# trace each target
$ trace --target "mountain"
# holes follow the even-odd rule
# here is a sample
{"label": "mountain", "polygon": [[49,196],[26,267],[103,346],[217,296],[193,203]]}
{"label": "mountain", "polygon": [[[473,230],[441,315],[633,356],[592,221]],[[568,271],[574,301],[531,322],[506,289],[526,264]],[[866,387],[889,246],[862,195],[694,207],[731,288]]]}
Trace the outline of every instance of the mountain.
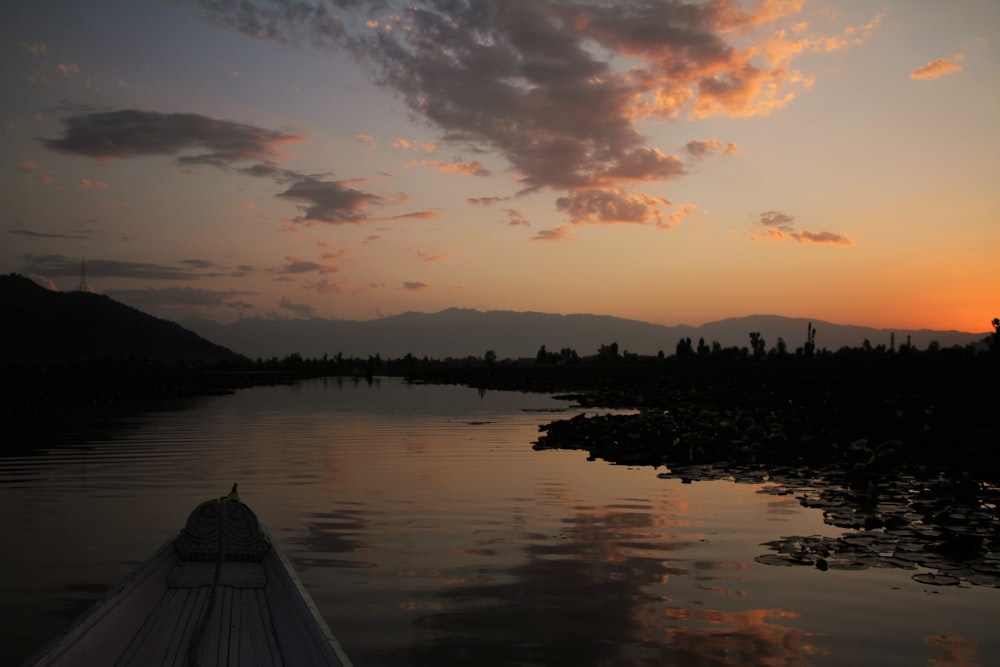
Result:
{"label": "mountain", "polygon": [[[365,358],[379,353],[383,358],[398,358],[408,354],[439,359],[479,356],[492,349],[499,358],[534,357],[543,344],[550,353],[569,347],[581,356],[594,355],[603,344],[617,343],[620,351],[652,355],[662,350],[666,355],[674,354],[678,340],[690,337],[695,345],[702,336],[708,345],[717,340],[723,347],[749,346],[749,331],[760,331],[769,350],[781,336],[791,352],[805,343],[809,322],[817,329],[816,347],[836,350],[844,346],[859,347],[867,338],[873,346],[890,344],[891,330],[840,325],[818,320],[762,315],[727,319],[698,326],[666,326],[607,316],[582,314],[562,315],[531,312],[487,311],[453,308],[431,314],[411,312],[369,321],[315,319],[276,319],[246,318],[227,324],[206,320],[186,320],[185,326],[252,358],[282,357],[296,352],[307,358],[337,355]],[[913,345],[923,349],[933,340],[945,347],[979,342],[987,335],[955,331],[897,330],[894,337],[897,348],[910,338]]]}
{"label": "mountain", "polygon": [[93,361],[125,361],[135,359],[147,361],[211,363],[241,359],[240,355],[207,340],[173,322],[157,318],[101,295],[84,292],[57,292],[48,290],[19,274],[0,276],[0,314],[4,323],[0,327],[0,366],[23,366],[62,365]]}

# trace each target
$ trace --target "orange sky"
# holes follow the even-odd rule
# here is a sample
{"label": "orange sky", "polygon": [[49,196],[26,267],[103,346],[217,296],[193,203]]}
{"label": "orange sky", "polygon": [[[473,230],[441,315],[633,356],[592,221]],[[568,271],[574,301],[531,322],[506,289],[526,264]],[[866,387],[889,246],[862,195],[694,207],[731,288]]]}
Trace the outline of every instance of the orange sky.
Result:
{"label": "orange sky", "polygon": [[295,18],[260,0],[225,9],[206,0],[148,6],[117,0],[94,6],[0,7],[2,107],[0,194],[5,207],[0,272],[20,272],[58,289],[76,289],[84,256],[90,288],[167,318],[308,317],[359,319],[452,307],[606,314],[667,324],[696,324],[747,314],[774,314],[880,327],[986,331],[1000,311],[1000,198],[996,193],[1000,148],[1000,5],[989,0],[966,0],[961,11],[929,0],[877,5],[862,0],[652,1],[541,0],[533,3],[457,2],[447,15],[428,3],[369,2],[347,12],[305,2]]}

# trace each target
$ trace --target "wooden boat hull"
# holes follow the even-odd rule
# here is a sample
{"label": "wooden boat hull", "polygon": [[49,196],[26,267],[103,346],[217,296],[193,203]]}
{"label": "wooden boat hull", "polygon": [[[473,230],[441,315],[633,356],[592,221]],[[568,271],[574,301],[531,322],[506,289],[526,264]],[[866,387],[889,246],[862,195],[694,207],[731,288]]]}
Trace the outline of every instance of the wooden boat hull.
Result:
{"label": "wooden boat hull", "polygon": [[[191,540],[184,541],[185,533],[167,542],[28,665],[38,666],[87,665],[152,666],[281,665],[350,666],[350,662],[283,553],[244,504],[230,500],[253,519],[248,529],[261,553],[259,560],[229,553],[214,561],[192,557]],[[204,553],[221,552],[218,543],[229,544],[239,531],[230,527],[228,536],[223,528],[221,540],[207,540]],[[208,502],[192,512],[192,519]]]}

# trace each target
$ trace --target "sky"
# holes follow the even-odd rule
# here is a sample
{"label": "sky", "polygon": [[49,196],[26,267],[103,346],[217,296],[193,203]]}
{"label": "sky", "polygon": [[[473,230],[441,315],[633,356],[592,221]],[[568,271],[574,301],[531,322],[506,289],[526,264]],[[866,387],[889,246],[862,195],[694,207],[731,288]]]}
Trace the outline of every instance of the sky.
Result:
{"label": "sky", "polygon": [[1000,308],[1000,3],[995,0],[752,0],[422,0],[407,3],[388,0],[99,0],[91,2],[8,0],[0,8],[0,271],[21,273],[55,290],[78,290],[85,261],[87,288],[162,317],[367,319],[450,308],[604,314],[668,325],[695,324],[765,313],[876,327],[988,331]]}

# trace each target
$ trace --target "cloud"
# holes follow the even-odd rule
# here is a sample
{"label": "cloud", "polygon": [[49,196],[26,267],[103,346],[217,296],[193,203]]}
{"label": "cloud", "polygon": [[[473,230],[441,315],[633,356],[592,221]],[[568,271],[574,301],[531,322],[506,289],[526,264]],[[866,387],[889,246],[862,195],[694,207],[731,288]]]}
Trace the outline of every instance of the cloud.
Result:
{"label": "cloud", "polygon": [[[220,275],[216,273],[205,273],[185,267],[169,265],[101,259],[87,259],[86,264],[87,278],[126,278],[150,280],[191,280]],[[20,257],[25,263],[23,273],[35,273],[47,276],[80,276],[81,260],[60,255],[39,255],[27,254]]]}
{"label": "cloud", "polygon": [[378,196],[345,186],[343,182],[331,181],[324,181],[314,177],[300,176],[290,187],[276,196],[295,202],[302,214],[294,222],[320,222],[332,224],[361,223],[367,217],[363,209],[369,205],[383,201]]}
{"label": "cloud", "polygon": [[962,59],[962,54],[957,54],[954,61],[941,58],[937,59],[926,64],[911,72],[909,76],[913,80],[917,80],[936,79],[946,75],[956,73],[962,71],[962,66],[956,61]]}
{"label": "cloud", "polygon": [[17,164],[17,169],[23,172],[27,173],[32,171],[38,168],[38,165],[36,163],[29,161],[25,161]]}
{"label": "cloud", "polygon": [[[456,161],[449,162],[442,160],[427,160],[425,159],[420,161],[420,165],[433,168],[445,173],[454,173],[472,176],[488,176],[492,173],[478,161],[466,162]],[[405,166],[412,166],[418,163],[414,162]]]}
{"label": "cloud", "polygon": [[571,227],[567,226],[559,226],[561,227],[551,229],[541,230],[531,239],[534,241],[550,241],[552,242],[568,240]]}
{"label": "cloud", "polygon": [[386,217],[376,217],[370,218],[370,221],[375,222],[395,221],[404,220],[413,220],[432,219],[438,217],[439,212],[434,210],[424,210],[420,211],[413,211],[401,214],[394,215]]}
{"label": "cloud", "polygon": [[517,209],[509,208],[503,210],[507,215],[507,223],[512,226],[523,226],[530,227],[531,223],[524,214],[524,213]]}
{"label": "cloud", "polygon": [[670,207],[670,202],[662,197],[653,197],[643,193],[635,192],[631,193],[618,189],[588,190],[572,193],[568,196],[559,198],[556,202],[557,209],[567,213],[571,222],[576,224],[615,223],[655,224],[663,225],[665,218],[661,207]]}
{"label": "cloud", "polygon": [[93,181],[89,179],[85,178],[81,178],[79,182],[81,187],[88,188],[92,187],[96,190],[104,191],[109,187],[107,183],[100,181]]}
{"label": "cloud", "polygon": [[442,253],[433,255],[419,249],[415,251],[417,255],[423,262],[430,263],[440,262],[451,256],[451,253]]}
{"label": "cloud", "polygon": [[373,149],[377,148],[378,143],[376,138],[370,135],[360,134],[355,137],[359,142],[366,145],[370,148]]}
{"label": "cloud", "polygon": [[341,293],[342,289],[341,286],[346,283],[346,280],[334,281],[333,282],[325,278],[318,281],[305,281],[304,286],[305,288],[314,290],[321,294],[327,295],[325,294]]}
{"label": "cloud", "polygon": [[403,289],[407,291],[421,291],[426,289],[430,286],[422,282],[414,281],[405,281],[403,284]]}
{"label": "cloud", "polygon": [[778,229],[784,231],[791,231],[794,224],[794,217],[777,211],[770,211],[759,214],[759,224],[767,228]]}
{"label": "cloud", "polygon": [[[757,2],[669,0],[491,2],[419,0],[406,4],[302,1],[270,4],[262,0],[195,0],[208,21],[259,38],[349,52],[372,69],[379,83],[397,93],[412,112],[436,126],[445,142],[500,155],[511,167],[522,193],[548,189],[561,192],[556,205],[576,218],[600,222],[655,220],[655,205],[622,195],[622,187],[680,177],[686,173],[680,158],[662,153],[641,134],[636,123],[651,119],[671,120],[686,117],[766,115],[787,105],[812,79],[791,67],[792,58],[806,51],[822,52],[841,47],[856,30],[845,28],[836,42],[815,33],[804,20],[804,0],[761,0]],[[703,155],[717,150],[706,143],[692,147]],[[400,139],[393,145],[411,151],[416,143]],[[452,167],[466,174],[475,162]],[[467,200],[486,205],[493,197]],[[428,166],[442,167],[449,163],[433,161]],[[605,195],[583,194],[597,189]]]}
{"label": "cloud", "polygon": [[19,47],[27,51],[33,55],[47,56],[47,47],[45,43],[39,42],[29,42],[31,43],[23,42],[19,43]]}
{"label": "cloud", "polygon": [[[293,222],[355,223],[368,219],[364,209],[369,205],[383,203],[380,197],[349,186],[365,179],[332,180],[278,167],[276,159],[282,157],[281,146],[305,139],[300,135],[290,134],[226,120],[215,119],[192,113],[163,113],[135,110],[104,112],[82,110],[63,120],[64,132],[59,139],[40,139],[50,149],[64,153],[87,156],[103,161],[151,155],[175,156],[179,165],[203,164],[223,168],[250,161],[258,162],[237,168],[240,173],[259,178],[269,178],[286,187],[277,197],[293,202],[301,213]],[[81,179],[81,186],[106,189],[105,183]]]}
{"label": "cloud", "polygon": [[[134,306],[208,306],[231,305],[241,296],[258,294],[256,292],[231,290],[214,290],[186,287],[168,287],[164,288],[130,289],[107,290],[106,294],[111,297]],[[246,303],[239,301],[242,307]]]}
{"label": "cloud", "polygon": [[482,205],[483,206],[492,206],[493,204],[512,199],[509,197],[500,197],[494,196],[492,197],[466,198],[467,203],[474,206]]}
{"label": "cloud", "polygon": [[39,122],[43,119],[42,115],[38,113],[35,113],[29,116],[20,116],[14,117],[7,121],[5,126],[7,129],[11,129],[27,123],[32,123]]}
{"label": "cloud", "polygon": [[339,268],[335,266],[321,264],[314,262],[306,261],[296,257],[289,256],[285,258],[286,262],[277,272],[282,275],[313,273],[317,273],[324,275],[337,272]]}
{"label": "cloud", "polygon": [[843,246],[853,246],[853,242],[847,236],[827,231],[814,232],[807,230],[795,230],[795,217],[778,211],[767,211],[758,215],[755,221],[755,225],[762,229],[751,231],[750,237],[751,241],[756,242],[767,240],[782,241],[790,238],[801,244],[821,244]]}
{"label": "cloud", "polygon": [[206,269],[215,267],[214,263],[208,260],[196,259],[184,259],[177,263],[179,263],[190,267],[194,269]]}
{"label": "cloud", "polygon": [[698,159],[712,155],[730,155],[739,153],[740,149],[736,144],[731,142],[727,144],[716,140],[692,140],[687,143],[684,149],[691,158]]}
{"label": "cloud", "polygon": [[89,238],[89,234],[85,233],[48,233],[25,229],[10,229],[7,233],[23,236],[28,238],[43,239],[85,239]]}
{"label": "cloud", "polygon": [[411,151],[423,151],[431,153],[437,152],[439,150],[439,146],[434,142],[418,141],[409,140],[402,138],[398,138],[391,143],[392,147],[400,150]]}
{"label": "cloud", "polygon": [[101,161],[151,155],[176,156],[179,164],[205,164],[220,166],[256,159],[272,159],[280,156],[280,146],[304,140],[304,136],[269,130],[242,123],[216,119],[193,113],[166,113],[138,110],[120,110],[81,113],[62,119],[63,135],[55,139],[40,138],[41,142],[50,149],[61,153],[91,157]]}
{"label": "cloud", "polygon": [[289,297],[282,296],[280,300],[280,308],[287,310],[302,318],[310,318],[315,317],[316,312],[314,308],[307,304],[297,303],[288,298]]}

